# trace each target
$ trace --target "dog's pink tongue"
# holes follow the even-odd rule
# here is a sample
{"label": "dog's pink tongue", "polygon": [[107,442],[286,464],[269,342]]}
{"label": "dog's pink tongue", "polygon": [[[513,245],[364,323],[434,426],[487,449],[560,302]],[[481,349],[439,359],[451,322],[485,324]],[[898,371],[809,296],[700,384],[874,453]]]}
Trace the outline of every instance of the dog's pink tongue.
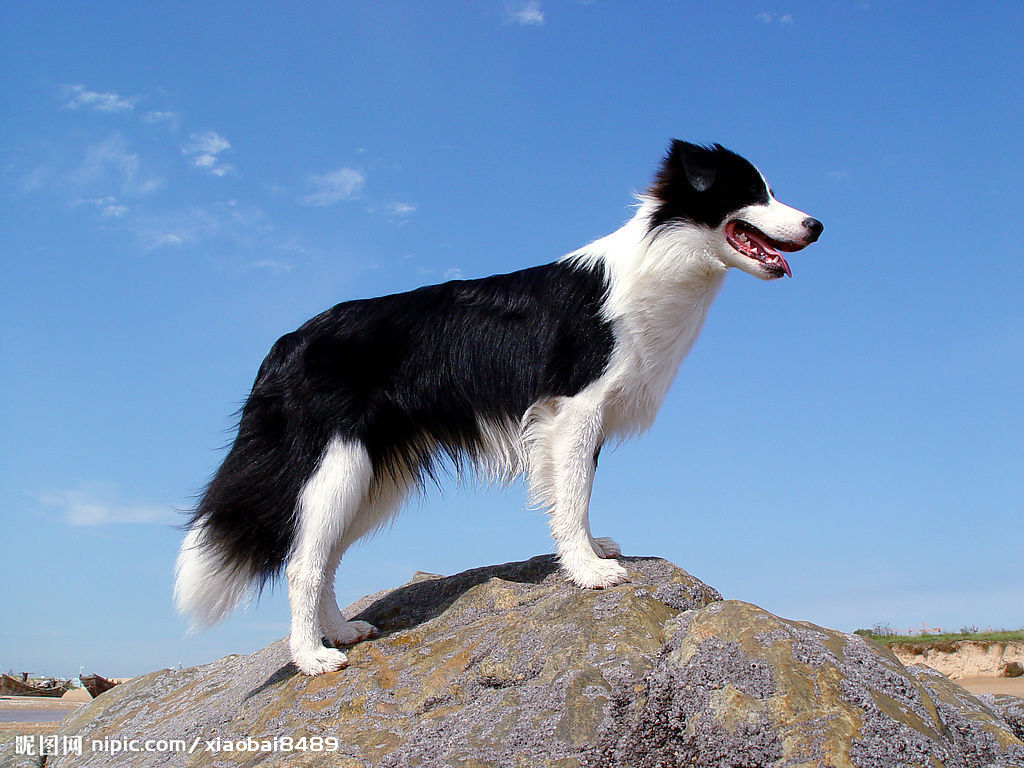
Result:
{"label": "dog's pink tongue", "polygon": [[782,255],[776,252],[776,259],[780,262],[780,266],[784,269],[785,273],[788,277],[792,277],[792,273],[790,267],[788,263]]}
{"label": "dog's pink tongue", "polygon": [[756,235],[747,235],[756,245],[759,252],[759,256],[769,265],[781,267],[787,276],[792,277],[792,273],[788,263],[779,251],[772,247],[767,241]]}

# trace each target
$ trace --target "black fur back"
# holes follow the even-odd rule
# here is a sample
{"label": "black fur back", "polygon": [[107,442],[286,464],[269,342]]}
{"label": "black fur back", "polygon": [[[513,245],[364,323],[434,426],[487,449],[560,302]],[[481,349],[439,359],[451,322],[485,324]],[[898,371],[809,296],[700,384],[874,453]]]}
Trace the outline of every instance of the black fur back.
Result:
{"label": "black fur back", "polygon": [[447,458],[457,465],[478,453],[481,443],[478,418],[518,421],[531,405],[544,397],[576,394],[603,373],[614,342],[612,326],[600,314],[607,287],[603,270],[555,263],[514,273],[425,287],[405,293],[338,304],[277,341],[264,361],[242,412],[235,442],[192,515],[192,524],[203,523],[229,567],[244,569],[262,584],[281,570],[293,541],[297,498],[332,436],[362,441],[369,453],[376,478],[410,472],[420,481],[437,475]]}

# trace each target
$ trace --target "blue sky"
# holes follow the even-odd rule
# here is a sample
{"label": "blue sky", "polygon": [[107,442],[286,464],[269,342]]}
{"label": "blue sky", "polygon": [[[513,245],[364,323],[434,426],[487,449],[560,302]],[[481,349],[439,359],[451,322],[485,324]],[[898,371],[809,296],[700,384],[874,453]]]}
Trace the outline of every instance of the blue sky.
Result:
{"label": "blue sky", "polygon": [[[732,598],[847,631],[885,621],[896,627],[1024,626],[1024,548],[1022,247],[1015,231],[1023,210],[1021,3],[738,2],[717,4],[577,2],[367,3],[15,3],[4,0],[0,68],[4,97],[0,151],[0,312],[3,556],[0,560],[0,667],[60,674],[130,675],[254,650],[288,631],[282,588],[214,630],[188,637],[170,602],[173,564],[181,534],[171,527],[212,473],[230,436],[231,419],[272,341],[335,302],[547,262],[620,226],[671,137],[724,144],[756,162],[783,200],[826,223],[821,242],[791,259],[794,279],[765,284],[741,273],[730,275],[650,434],[602,456],[592,507],[594,534],[614,536],[628,553],[666,556]],[[523,488],[432,492],[405,511],[391,531],[354,547],[338,571],[341,602],[405,581],[416,569],[445,573],[552,551],[543,516],[523,509]]]}

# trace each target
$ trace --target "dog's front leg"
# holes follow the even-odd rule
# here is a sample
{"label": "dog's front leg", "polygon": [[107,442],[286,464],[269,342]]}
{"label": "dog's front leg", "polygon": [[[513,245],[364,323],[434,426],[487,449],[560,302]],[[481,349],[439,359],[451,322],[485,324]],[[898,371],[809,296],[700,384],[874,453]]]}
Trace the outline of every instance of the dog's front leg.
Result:
{"label": "dog's front leg", "polygon": [[546,482],[550,497],[550,524],[561,564],[573,582],[584,588],[604,588],[627,580],[627,571],[612,558],[619,554],[618,547],[611,539],[596,539],[591,535],[589,523],[589,506],[596,465],[596,453],[603,437],[600,413],[594,409],[575,407],[570,401],[559,410],[549,433],[549,459],[545,468],[551,475]]}

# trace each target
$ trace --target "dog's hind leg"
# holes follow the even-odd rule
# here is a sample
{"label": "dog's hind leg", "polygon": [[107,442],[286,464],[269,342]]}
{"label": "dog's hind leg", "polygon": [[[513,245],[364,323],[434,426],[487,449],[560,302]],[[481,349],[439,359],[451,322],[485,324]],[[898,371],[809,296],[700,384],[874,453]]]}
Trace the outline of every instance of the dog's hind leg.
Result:
{"label": "dog's hind leg", "polygon": [[346,621],[337,603],[334,575],[344,553],[351,544],[383,526],[401,506],[405,496],[406,484],[387,482],[364,499],[355,517],[347,523],[341,537],[332,549],[320,601],[319,614],[322,632],[329,642],[336,645],[349,645],[377,634],[377,628],[365,621]]}
{"label": "dog's hind leg", "polygon": [[338,607],[335,593],[334,576],[343,554],[348,545],[340,541],[335,546],[328,561],[326,575],[319,602],[318,615],[322,634],[331,645],[350,645],[378,634],[376,627],[366,621],[347,621]]}
{"label": "dog's hind leg", "polygon": [[591,537],[591,544],[598,556],[607,559],[612,559],[621,555],[621,550],[618,544],[612,539],[608,537]]}
{"label": "dog's hind leg", "polygon": [[615,585],[627,580],[626,570],[612,558],[618,553],[618,547],[609,539],[594,539],[589,529],[589,504],[596,466],[595,455],[603,437],[600,413],[593,407],[567,399],[560,402],[549,422],[533,433],[539,442],[534,449],[540,453],[540,460],[533,461],[531,473],[541,473],[540,477],[531,477],[531,485],[541,489],[541,496],[549,508],[550,523],[560,562],[572,581],[581,587],[598,588]]}
{"label": "dog's hind leg", "polygon": [[[298,518],[296,536],[286,570],[291,617],[290,649],[294,663],[303,674],[312,675],[340,669],[347,664],[347,657],[339,650],[325,647],[321,641],[321,606],[328,578],[333,576],[332,561],[336,546],[344,540],[345,530],[356,517],[368,493],[372,476],[371,462],[365,447],[359,442],[335,438],[327,446],[316,470],[300,492],[296,513]],[[344,550],[343,546],[337,553],[338,560]]]}

